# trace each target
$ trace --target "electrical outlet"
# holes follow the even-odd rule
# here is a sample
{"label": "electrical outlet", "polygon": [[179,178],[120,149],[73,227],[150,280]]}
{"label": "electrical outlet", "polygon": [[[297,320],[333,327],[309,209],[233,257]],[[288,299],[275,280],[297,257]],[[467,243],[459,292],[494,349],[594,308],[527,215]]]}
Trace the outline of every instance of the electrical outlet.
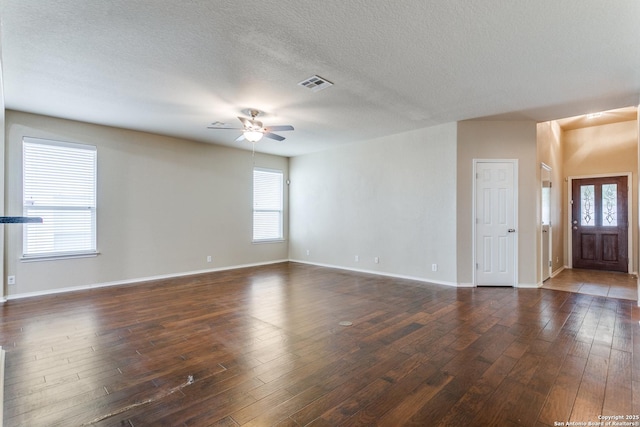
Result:
{"label": "electrical outlet", "polygon": [[359,256],[357,255],[355,255],[355,262],[359,262]]}
{"label": "electrical outlet", "polygon": [[306,255],[309,256],[310,255],[310,251],[308,248],[306,251]]}
{"label": "electrical outlet", "polygon": [[379,257],[374,257],[374,263],[378,264],[379,262]]}
{"label": "electrical outlet", "polygon": [[210,255],[208,256],[207,257],[207,263],[211,263],[212,261],[212,256]]}
{"label": "electrical outlet", "polygon": [[432,263],[432,271],[435,272],[438,270],[438,265],[434,263],[433,265]]}
{"label": "electrical outlet", "polygon": [[16,281],[15,280],[15,276],[13,275],[7,277],[7,284],[10,285],[15,285]]}

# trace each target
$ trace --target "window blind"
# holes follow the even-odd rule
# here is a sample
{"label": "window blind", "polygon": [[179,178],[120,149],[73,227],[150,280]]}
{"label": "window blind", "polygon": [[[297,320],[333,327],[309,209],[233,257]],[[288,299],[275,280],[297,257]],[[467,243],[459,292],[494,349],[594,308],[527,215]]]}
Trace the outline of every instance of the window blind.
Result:
{"label": "window blind", "polygon": [[24,215],[42,217],[43,224],[24,224],[23,253],[25,258],[31,257],[72,255],[96,252],[96,180],[97,152],[94,146],[31,138],[23,138],[23,187]]}
{"label": "window blind", "polygon": [[253,241],[279,240],[283,239],[283,173],[280,171],[255,168],[253,175]]}

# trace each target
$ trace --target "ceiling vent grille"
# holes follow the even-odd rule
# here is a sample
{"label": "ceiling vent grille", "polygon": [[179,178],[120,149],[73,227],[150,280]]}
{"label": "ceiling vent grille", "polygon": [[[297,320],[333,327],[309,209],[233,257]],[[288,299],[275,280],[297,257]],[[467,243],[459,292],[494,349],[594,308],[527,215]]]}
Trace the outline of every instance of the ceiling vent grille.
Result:
{"label": "ceiling vent grille", "polygon": [[305,87],[313,91],[313,92],[317,92],[333,85],[333,83],[319,76],[315,75],[298,83],[298,85]]}

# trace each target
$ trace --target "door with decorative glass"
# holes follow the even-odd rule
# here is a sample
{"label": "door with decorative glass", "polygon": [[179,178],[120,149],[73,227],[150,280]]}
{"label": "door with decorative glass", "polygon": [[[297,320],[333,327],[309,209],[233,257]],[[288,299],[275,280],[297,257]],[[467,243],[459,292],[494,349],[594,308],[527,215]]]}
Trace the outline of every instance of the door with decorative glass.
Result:
{"label": "door with decorative glass", "polygon": [[628,272],[628,209],[627,176],[610,177],[579,179],[572,180],[572,260],[574,268],[579,268],[614,271]]}

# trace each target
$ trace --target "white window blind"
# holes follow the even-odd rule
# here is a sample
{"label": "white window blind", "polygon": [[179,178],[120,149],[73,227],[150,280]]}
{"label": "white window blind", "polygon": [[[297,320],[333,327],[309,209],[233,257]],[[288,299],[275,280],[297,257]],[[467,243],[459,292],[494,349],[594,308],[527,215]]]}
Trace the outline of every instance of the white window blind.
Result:
{"label": "white window blind", "polygon": [[24,224],[23,254],[25,258],[76,255],[96,253],[96,182],[97,152],[94,146],[24,137],[23,142],[23,191],[24,215],[43,218],[43,223]]}
{"label": "white window blind", "polygon": [[258,241],[279,240],[283,239],[283,173],[280,171],[255,168],[253,175],[253,240]]}

